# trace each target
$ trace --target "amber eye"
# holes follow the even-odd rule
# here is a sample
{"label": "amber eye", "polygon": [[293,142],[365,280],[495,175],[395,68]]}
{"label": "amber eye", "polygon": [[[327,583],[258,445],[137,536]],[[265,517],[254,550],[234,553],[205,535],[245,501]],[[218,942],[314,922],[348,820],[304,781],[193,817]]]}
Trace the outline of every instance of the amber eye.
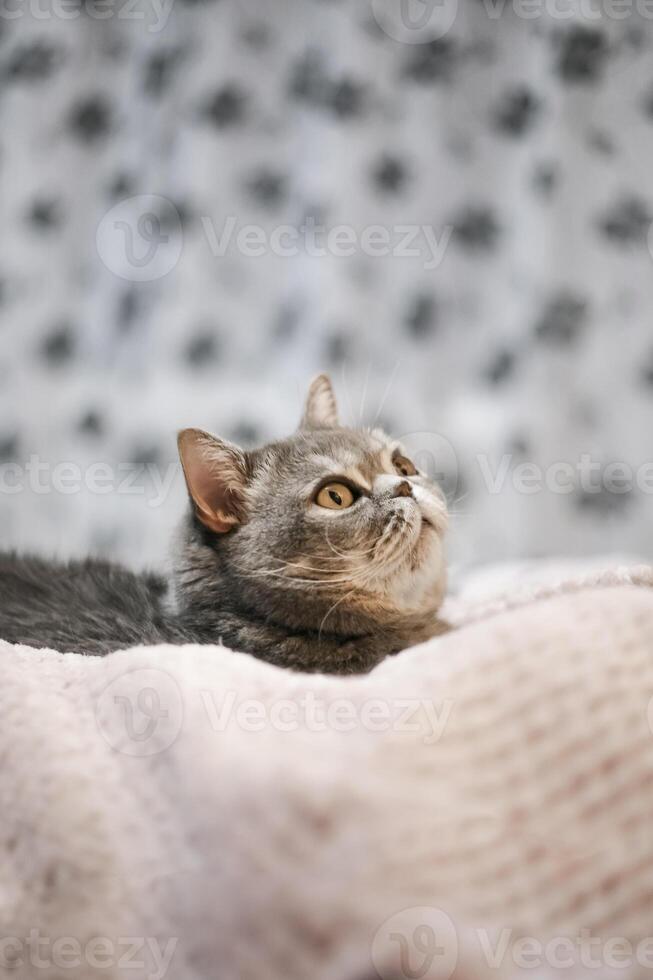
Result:
{"label": "amber eye", "polygon": [[393,463],[396,471],[399,474],[406,477],[413,476],[417,474],[416,468],[410,459],[397,453],[393,458]]}
{"label": "amber eye", "polygon": [[315,498],[318,505],[325,508],[341,510],[348,508],[353,504],[355,499],[352,490],[343,483],[333,482],[322,487]]}

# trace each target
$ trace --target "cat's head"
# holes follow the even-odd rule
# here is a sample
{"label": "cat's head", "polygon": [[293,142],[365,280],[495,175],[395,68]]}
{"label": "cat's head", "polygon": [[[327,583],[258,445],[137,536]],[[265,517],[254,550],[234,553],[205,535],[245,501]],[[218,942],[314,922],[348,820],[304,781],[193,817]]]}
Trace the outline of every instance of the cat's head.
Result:
{"label": "cat's head", "polygon": [[[202,590],[202,605],[211,601],[214,586],[216,600],[239,599],[245,607],[307,626],[338,624],[350,623],[359,615],[377,620],[432,614],[442,601],[445,579],[442,539],[447,526],[447,509],[441,490],[417,469],[397,440],[378,429],[353,429],[339,425],[335,398],[329,379],[322,374],[311,383],[299,429],[291,437],[248,452],[202,431],[188,428],[179,434],[179,450],[192,505],[191,535],[187,546],[184,581]],[[330,619],[322,623],[325,611],[331,610]]]}

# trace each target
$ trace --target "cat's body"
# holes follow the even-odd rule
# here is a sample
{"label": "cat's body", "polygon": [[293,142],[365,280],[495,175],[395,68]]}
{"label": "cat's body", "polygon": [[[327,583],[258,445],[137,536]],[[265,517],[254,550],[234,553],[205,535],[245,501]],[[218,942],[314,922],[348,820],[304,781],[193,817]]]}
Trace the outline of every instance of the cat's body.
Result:
{"label": "cat's body", "polygon": [[11,554],[0,554],[0,637],[10,642],[86,654],[103,654],[133,645],[183,641],[183,635],[175,629],[165,609],[168,586],[163,577],[133,573],[117,565],[94,559],[64,563],[47,562],[39,558],[26,558]]}
{"label": "cat's body", "polygon": [[153,575],[138,575],[97,560],[57,566],[38,560],[0,555],[0,637],[8,641],[81,653],[101,654],[137,644],[172,643],[218,643],[297,670],[351,673],[368,670],[386,656],[444,630],[436,614],[443,597],[445,579],[442,541],[447,515],[442,495],[402,453],[397,443],[379,431],[345,429],[338,424],[333,391],[323,375],[312,385],[300,431],[287,439],[248,453],[195,429],[180,435],[180,453],[192,504],[176,543],[171,582]]}

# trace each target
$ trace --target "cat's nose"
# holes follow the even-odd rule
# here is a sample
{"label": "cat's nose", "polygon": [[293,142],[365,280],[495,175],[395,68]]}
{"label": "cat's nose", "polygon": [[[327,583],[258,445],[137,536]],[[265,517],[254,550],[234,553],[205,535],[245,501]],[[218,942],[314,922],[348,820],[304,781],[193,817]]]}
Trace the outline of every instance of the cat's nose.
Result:
{"label": "cat's nose", "polygon": [[392,495],[394,499],[394,497],[407,497],[412,496],[412,487],[408,480],[402,480],[394,487]]}

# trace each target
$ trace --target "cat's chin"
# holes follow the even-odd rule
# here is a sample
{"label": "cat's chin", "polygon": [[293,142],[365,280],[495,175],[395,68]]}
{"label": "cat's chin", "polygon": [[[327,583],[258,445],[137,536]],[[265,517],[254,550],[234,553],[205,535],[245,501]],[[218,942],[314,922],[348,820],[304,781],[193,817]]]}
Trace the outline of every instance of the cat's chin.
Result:
{"label": "cat's chin", "polygon": [[437,611],[443,600],[446,587],[446,568],[442,538],[434,526],[427,520],[422,520],[416,540],[411,546],[404,560],[386,582],[384,591],[391,605],[400,613],[410,615],[421,614],[428,615]]}

